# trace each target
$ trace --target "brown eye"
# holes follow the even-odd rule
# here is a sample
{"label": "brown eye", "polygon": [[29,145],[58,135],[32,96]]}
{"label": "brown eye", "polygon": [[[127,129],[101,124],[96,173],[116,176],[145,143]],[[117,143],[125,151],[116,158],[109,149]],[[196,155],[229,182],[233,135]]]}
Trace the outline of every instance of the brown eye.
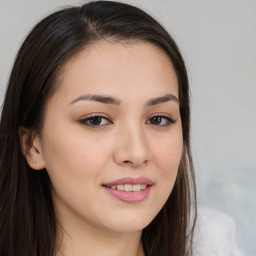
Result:
{"label": "brown eye", "polygon": [[151,118],[150,119],[151,124],[158,125],[160,125],[162,121],[162,117],[160,116],[155,116]]}
{"label": "brown eye", "polygon": [[174,123],[175,122],[172,118],[165,116],[159,115],[155,115],[157,116],[154,116],[150,118],[149,119],[146,123],[149,124],[156,126],[168,126]]}
{"label": "brown eye", "polygon": [[102,117],[98,116],[96,116],[91,118],[87,121],[91,124],[89,125],[100,125],[102,121]]}
{"label": "brown eye", "polygon": [[84,119],[80,120],[80,123],[87,126],[94,127],[98,127],[111,124],[112,122],[107,118],[103,116],[99,116],[95,115],[95,116],[88,117]]}

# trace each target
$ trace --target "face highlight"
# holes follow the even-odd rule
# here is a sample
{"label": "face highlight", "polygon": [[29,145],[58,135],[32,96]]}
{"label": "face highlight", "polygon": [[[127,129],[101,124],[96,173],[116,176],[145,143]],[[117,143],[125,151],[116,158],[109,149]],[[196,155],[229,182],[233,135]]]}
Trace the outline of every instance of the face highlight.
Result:
{"label": "face highlight", "polygon": [[52,182],[52,193],[54,205],[60,223],[67,229],[72,226],[84,225],[90,230],[103,230],[107,232],[135,232],[140,231],[150,223],[160,210],[168,198],[174,185],[181,156],[183,143],[181,122],[179,109],[178,84],[175,72],[169,58],[163,51],[148,43],[140,42],[132,44],[126,43],[113,43],[102,41],[93,45],[73,58],[65,65],[63,78],[60,87],[50,99],[46,107],[44,123],[39,141],[41,158]]}

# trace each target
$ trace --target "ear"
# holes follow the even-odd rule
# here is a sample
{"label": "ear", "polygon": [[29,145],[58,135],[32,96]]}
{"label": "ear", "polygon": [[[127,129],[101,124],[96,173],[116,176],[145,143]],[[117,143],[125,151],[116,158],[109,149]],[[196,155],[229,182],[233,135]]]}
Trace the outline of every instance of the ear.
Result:
{"label": "ear", "polygon": [[23,154],[26,159],[28,164],[32,169],[39,170],[45,168],[45,164],[43,158],[42,153],[40,140],[38,135],[34,134],[36,133],[28,129],[23,127],[20,127],[18,132],[19,134],[20,141],[21,147]]}

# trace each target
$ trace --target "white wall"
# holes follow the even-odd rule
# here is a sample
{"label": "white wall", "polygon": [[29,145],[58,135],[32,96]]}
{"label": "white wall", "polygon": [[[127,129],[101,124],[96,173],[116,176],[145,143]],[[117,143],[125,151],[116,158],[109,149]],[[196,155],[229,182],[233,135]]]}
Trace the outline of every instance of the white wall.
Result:
{"label": "white wall", "polygon": [[[168,0],[133,0],[128,2],[144,8],[156,17],[174,36],[180,46],[187,63],[191,82],[192,102],[192,135],[196,170],[198,179],[199,199],[200,204],[217,208],[231,215],[237,223],[239,244],[243,255],[252,256],[256,255],[256,245],[255,241],[256,233],[256,176],[256,1],[244,0],[237,1],[185,0],[174,1]],[[35,0],[0,0],[0,102],[2,101],[9,72],[16,52],[22,40],[36,20],[44,16],[55,7],[79,2],[68,0],[43,1]]]}

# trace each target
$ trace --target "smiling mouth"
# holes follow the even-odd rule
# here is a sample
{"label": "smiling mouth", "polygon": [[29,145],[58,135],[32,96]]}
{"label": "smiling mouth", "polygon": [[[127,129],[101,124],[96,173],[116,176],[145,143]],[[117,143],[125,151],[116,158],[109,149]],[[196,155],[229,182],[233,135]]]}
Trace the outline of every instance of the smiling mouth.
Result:
{"label": "smiling mouth", "polygon": [[126,177],[112,181],[108,183],[102,184],[102,186],[109,194],[117,199],[127,203],[137,203],[142,201],[148,197],[152,188],[154,184],[152,180],[146,177]]}
{"label": "smiling mouth", "polygon": [[143,184],[120,184],[118,185],[111,185],[113,186],[107,185],[102,185],[104,186],[108,188],[109,188],[121,191],[132,192],[137,192],[143,190],[145,190],[148,186],[152,186],[151,185]]}
{"label": "smiling mouth", "polygon": [[117,199],[127,203],[137,203],[142,201],[148,197],[152,188],[153,184],[118,184],[116,185],[102,185],[102,186],[105,190],[107,192],[112,196]]}

